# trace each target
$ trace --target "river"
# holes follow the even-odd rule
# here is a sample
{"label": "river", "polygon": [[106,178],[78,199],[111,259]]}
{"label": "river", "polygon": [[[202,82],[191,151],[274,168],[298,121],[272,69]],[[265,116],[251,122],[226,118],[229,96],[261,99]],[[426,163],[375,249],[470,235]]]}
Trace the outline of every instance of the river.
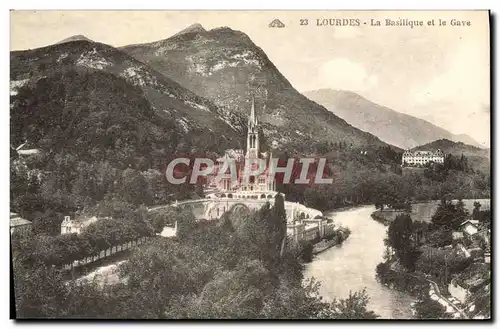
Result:
{"label": "river", "polygon": [[375,211],[375,206],[363,206],[345,210],[328,212],[324,214],[334,220],[334,222],[350,229],[352,233],[343,244],[327,250],[317,255],[311,263],[307,264],[305,272],[305,278],[313,277],[321,282],[320,293],[325,300],[331,300],[335,297],[340,298],[348,297],[350,291],[358,291],[365,288],[370,300],[367,308],[372,310],[383,319],[412,319],[410,304],[416,300],[406,294],[389,288],[377,282],[375,268],[382,261],[385,248],[383,241],[386,236],[386,227],[372,219],[370,215]]}

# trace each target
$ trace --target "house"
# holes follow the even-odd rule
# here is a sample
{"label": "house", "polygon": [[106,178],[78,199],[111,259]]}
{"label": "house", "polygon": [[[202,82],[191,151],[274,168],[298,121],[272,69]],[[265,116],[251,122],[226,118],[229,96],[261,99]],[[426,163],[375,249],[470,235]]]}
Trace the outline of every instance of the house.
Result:
{"label": "house", "polygon": [[461,252],[462,252],[463,256],[467,258],[471,257],[471,255],[469,251],[465,248],[463,244],[459,243],[460,244],[457,244],[458,251]]}
{"label": "house", "polygon": [[10,215],[10,231],[12,235],[14,232],[23,236],[26,236],[31,232],[32,222],[30,221],[20,217],[17,213],[11,212]]}
{"label": "house", "polygon": [[477,220],[467,220],[461,224],[460,227],[461,231],[465,234],[469,236],[471,236],[479,232],[479,224]]}
{"label": "house", "polygon": [[285,24],[278,19],[277,18],[275,19],[269,23],[269,27],[272,28],[281,28],[285,27]]}
{"label": "house", "polygon": [[484,254],[484,261],[486,264],[490,264],[491,262],[491,251],[486,251]]}
{"label": "house", "polygon": [[453,240],[458,240],[463,238],[464,237],[464,233],[461,231],[454,231],[453,230],[452,235]]}
{"label": "house", "polygon": [[478,247],[474,247],[467,249],[471,256],[474,261],[479,261],[484,260],[484,256],[485,252],[482,248]]}
{"label": "house", "polygon": [[105,219],[110,217],[103,218],[99,218],[95,216],[90,217],[84,216],[71,220],[70,216],[66,216],[61,224],[61,234],[69,234],[73,233],[80,234],[83,229],[89,225],[96,222],[101,219]]}
{"label": "house", "polygon": [[424,166],[427,164],[432,162],[437,163],[444,163],[444,152],[438,149],[437,151],[424,151],[426,150],[418,151],[413,151],[407,150],[403,153],[402,162],[402,166]]}

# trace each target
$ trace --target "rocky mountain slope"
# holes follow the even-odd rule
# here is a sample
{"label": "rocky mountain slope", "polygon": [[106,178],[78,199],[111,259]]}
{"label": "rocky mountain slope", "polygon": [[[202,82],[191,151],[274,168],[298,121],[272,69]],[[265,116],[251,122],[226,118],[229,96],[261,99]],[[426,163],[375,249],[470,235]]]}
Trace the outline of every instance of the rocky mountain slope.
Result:
{"label": "rocky mountain slope", "polygon": [[[60,79],[69,80],[68,74],[82,73],[78,79],[88,78],[90,83],[95,72],[113,76],[106,78],[111,85],[102,92],[96,86],[93,90],[80,81],[82,89],[89,94],[81,95],[81,99],[75,100],[74,95],[68,94],[72,89],[65,85],[59,86],[64,89],[59,93],[55,93],[51,88],[58,88],[57,84],[51,85],[43,84],[47,94],[62,98],[67,102],[76,101],[79,105],[83,99],[94,100],[97,94],[101,97],[115,98],[115,93],[120,93],[124,103],[129,96],[123,92],[124,85],[131,90],[140,90],[141,96],[156,115],[173,122],[173,126],[182,138],[183,148],[169,151],[192,152],[195,145],[198,152],[212,150],[223,145],[235,147],[242,146],[242,127],[233,125],[243,120],[235,116],[229,117],[210,101],[200,97],[154,70],[147,65],[108,45],[84,40],[76,40],[32,50],[11,52],[11,114],[17,103],[24,102],[20,90],[23,86],[33,90],[39,90],[38,81],[45,79],[51,80],[56,74]],[[31,139],[27,131],[17,137],[23,139]],[[61,110],[68,111],[67,107],[62,106]],[[45,123],[40,122],[40,130]]]}
{"label": "rocky mountain slope", "polygon": [[411,148],[440,139],[446,139],[458,142],[463,142],[475,146],[481,146],[469,136],[464,134],[456,135],[427,121],[406,114],[400,113],[389,108],[372,102],[353,92],[341,90],[322,89],[303,93],[306,97],[323,106],[349,123],[362,130],[373,134],[389,144],[395,145],[404,149]]}
{"label": "rocky mountain slope", "polygon": [[383,146],[387,145],[374,136],[355,128],[323,107],[311,101],[295,90],[264,53],[246,34],[226,27],[217,28],[207,31],[199,24],[188,28],[167,39],[150,43],[126,46],[120,49],[197,94],[210,100],[233,115],[247,115],[250,102],[250,94],[255,94],[258,114],[264,127],[264,133],[270,144],[275,147],[286,144],[302,143],[309,144],[320,141],[350,143],[356,146]]}

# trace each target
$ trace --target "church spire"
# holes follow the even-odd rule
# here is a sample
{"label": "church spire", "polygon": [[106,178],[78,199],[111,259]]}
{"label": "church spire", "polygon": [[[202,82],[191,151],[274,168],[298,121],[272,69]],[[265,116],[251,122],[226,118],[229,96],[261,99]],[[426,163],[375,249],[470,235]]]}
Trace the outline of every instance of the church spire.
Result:
{"label": "church spire", "polygon": [[259,154],[259,144],[258,127],[258,123],[255,112],[255,103],[254,96],[252,93],[251,104],[251,112],[248,121],[247,145],[247,150],[246,157],[258,158]]}

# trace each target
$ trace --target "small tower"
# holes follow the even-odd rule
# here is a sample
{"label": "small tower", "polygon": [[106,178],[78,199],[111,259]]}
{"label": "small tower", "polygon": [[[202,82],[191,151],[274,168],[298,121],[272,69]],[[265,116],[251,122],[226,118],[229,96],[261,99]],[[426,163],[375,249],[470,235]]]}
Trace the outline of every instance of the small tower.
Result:
{"label": "small tower", "polygon": [[248,121],[247,143],[247,147],[246,158],[258,158],[259,154],[259,146],[258,125],[258,121],[255,114],[255,104],[254,97],[252,94],[251,108],[251,112]]}

